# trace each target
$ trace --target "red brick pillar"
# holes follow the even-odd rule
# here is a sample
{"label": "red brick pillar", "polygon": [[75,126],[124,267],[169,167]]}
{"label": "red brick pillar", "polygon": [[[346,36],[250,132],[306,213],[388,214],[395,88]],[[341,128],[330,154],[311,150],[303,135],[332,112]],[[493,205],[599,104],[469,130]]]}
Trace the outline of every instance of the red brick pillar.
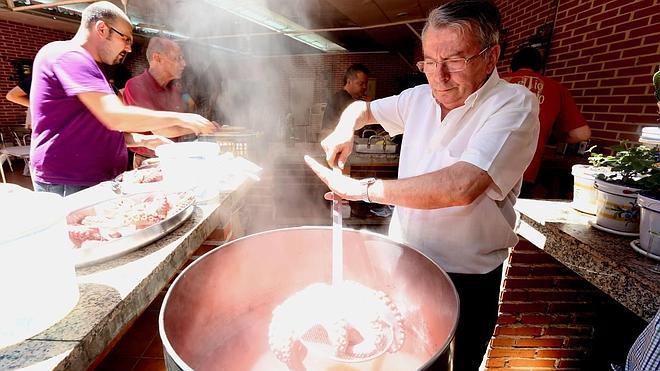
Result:
{"label": "red brick pillar", "polygon": [[593,342],[594,324],[594,288],[580,277],[540,249],[522,239],[510,254],[501,296],[500,312],[494,335],[487,354],[487,369],[582,369],[588,362],[588,354]]}

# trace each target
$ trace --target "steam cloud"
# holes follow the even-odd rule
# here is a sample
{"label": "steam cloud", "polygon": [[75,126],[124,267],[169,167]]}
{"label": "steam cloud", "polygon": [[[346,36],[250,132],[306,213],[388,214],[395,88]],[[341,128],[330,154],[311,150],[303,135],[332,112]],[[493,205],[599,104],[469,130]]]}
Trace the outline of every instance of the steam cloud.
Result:
{"label": "steam cloud", "polygon": [[[283,35],[253,36],[248,35],[269,30],[251,23],[213,5],[213,1],[180,1],[173,7],[154,11],[156,15],[165,17],[173,32],[192,37],[185,41],[180,41],[187,63],[184,85],[202,109],[201,114],[224,124],[246,127],[260,133],[259,148],[247,148],[252,153],[259,152],[260,156],[251,158],[265,169],[261,180],[252,195],[260,200],[243,208],[251,225],[246,227],[248,233],[290,225],[330,224],[331,220],[327,202],[321,198],[327,189],[304,165],[302,157],[306,152],[299,142],[295,150],[282,144],[292,136],[301,142],[311,133],[301,129],[308,119],[308,109],[314,102],[315,84],[323,82],[317,76],[301,75],[300,66],[309,67],[306,56],[291,56],[303,48],[299,42]],[[298,0],[276,7],[289,6],[286,17],[305,26],[310,13],[316,11],[307,1]],[[269,9],[268,2],[264,0],[246,1]],[[320,153],[320,144],[307,143],[308,148]],[[213,36],[236,34],[246,36],[227,38]]]}

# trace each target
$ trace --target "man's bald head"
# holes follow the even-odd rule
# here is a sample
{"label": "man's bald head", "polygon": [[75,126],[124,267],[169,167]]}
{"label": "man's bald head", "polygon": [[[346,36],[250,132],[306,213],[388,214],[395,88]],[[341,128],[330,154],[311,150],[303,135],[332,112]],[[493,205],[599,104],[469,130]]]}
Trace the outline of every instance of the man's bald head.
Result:
{"label": "man's bald head", "polygon": [[149,65],[149,71],[156,80],[163,86],[164,86],[173,80],[180,79],[186,64],[181,48],[175,41],[160,37],[155,37],[150,40],[146,51],[146,55]]}
{"label": "man's bald head", "polygon": [[166,55],[172,51],[180,49],[178,45],[172,40],[166,38],[158,37],[154,37],[150,39],[146,52],[146,57],[150,64],[153,60],[155,54]]}

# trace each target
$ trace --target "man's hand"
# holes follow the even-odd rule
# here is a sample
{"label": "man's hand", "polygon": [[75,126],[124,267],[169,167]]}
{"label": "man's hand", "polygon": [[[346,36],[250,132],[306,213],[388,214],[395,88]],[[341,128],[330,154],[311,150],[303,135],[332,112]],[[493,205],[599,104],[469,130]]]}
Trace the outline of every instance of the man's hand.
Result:
{"label": "man's hand", "polygon": [[334,131],[327,137],[321,141],[321,145],[326,155],[326,161],[330,167],[338,167],[343,169],[349,156],[353,149],[353,132],[342,132]]}
{"label": "man's hand", "polygon": [[157,147],[163,144],[173,143],[173,141],[163,136],[157,135],[149,135],[134,133],[126,133],[125,139],[128,147],[145,147],[153,150]]}
{"label": "man's hand", "polygon": [[206,134],[214,132],[218,130],[218,127],[212,122],[201,116],[197,114],[189,113],[180,113],[177,117],[178,121],[176,125],[190,130],[196,134]]}
{"label": "man's hand", "polygon": [[[365,197],[365,185],[360,181],[349,177],[342,174],[338,171],[334,171],[322,165],[309,156],[304,156],[305,161],[314,172],[332,191],[343,199],[354,201],[363,201]],[[331,199],[328,195],[326,195],[326,199]]]}
{"label": "man's hand", "polygon": [[371,112],[369,102],[357,101],[350,104],[342,113],[335,129],[330,135],[321,142],[321,144],[326,154],[326,162],[333,168],[337,167],[343,169],[346,162],[353,149],[353,139],[354,131],[370,123],[375,123],[375,119]]}

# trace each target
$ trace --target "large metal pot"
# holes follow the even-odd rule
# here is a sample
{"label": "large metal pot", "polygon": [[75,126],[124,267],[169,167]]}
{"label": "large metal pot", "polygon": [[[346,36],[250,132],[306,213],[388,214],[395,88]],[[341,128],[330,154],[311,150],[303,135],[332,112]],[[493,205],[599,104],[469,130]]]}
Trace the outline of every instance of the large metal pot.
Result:
{"label": "large metal pot", "polygon": [[[331,282],[331,227],[299,227],[271,231],[248,236],[226,244],[208,253],[185,269],[177,278],[168,291],[160,312],[159,327],[168,370],[286,370],[285,366],[270,354],[268,343],[268,328],[273,309],[293,294],[314,282]],[[433,369],[450,369],[450,347],[458,318],[458,295],[448,276],[433,262],[418,251],[374,233],[344,229],[344,278],[387,293],[399,308],[404,318],[405,340],[402,350],[393,354],[387,353],[370,362],[346,364],[334,369],[412,369],[434,365]]]}

